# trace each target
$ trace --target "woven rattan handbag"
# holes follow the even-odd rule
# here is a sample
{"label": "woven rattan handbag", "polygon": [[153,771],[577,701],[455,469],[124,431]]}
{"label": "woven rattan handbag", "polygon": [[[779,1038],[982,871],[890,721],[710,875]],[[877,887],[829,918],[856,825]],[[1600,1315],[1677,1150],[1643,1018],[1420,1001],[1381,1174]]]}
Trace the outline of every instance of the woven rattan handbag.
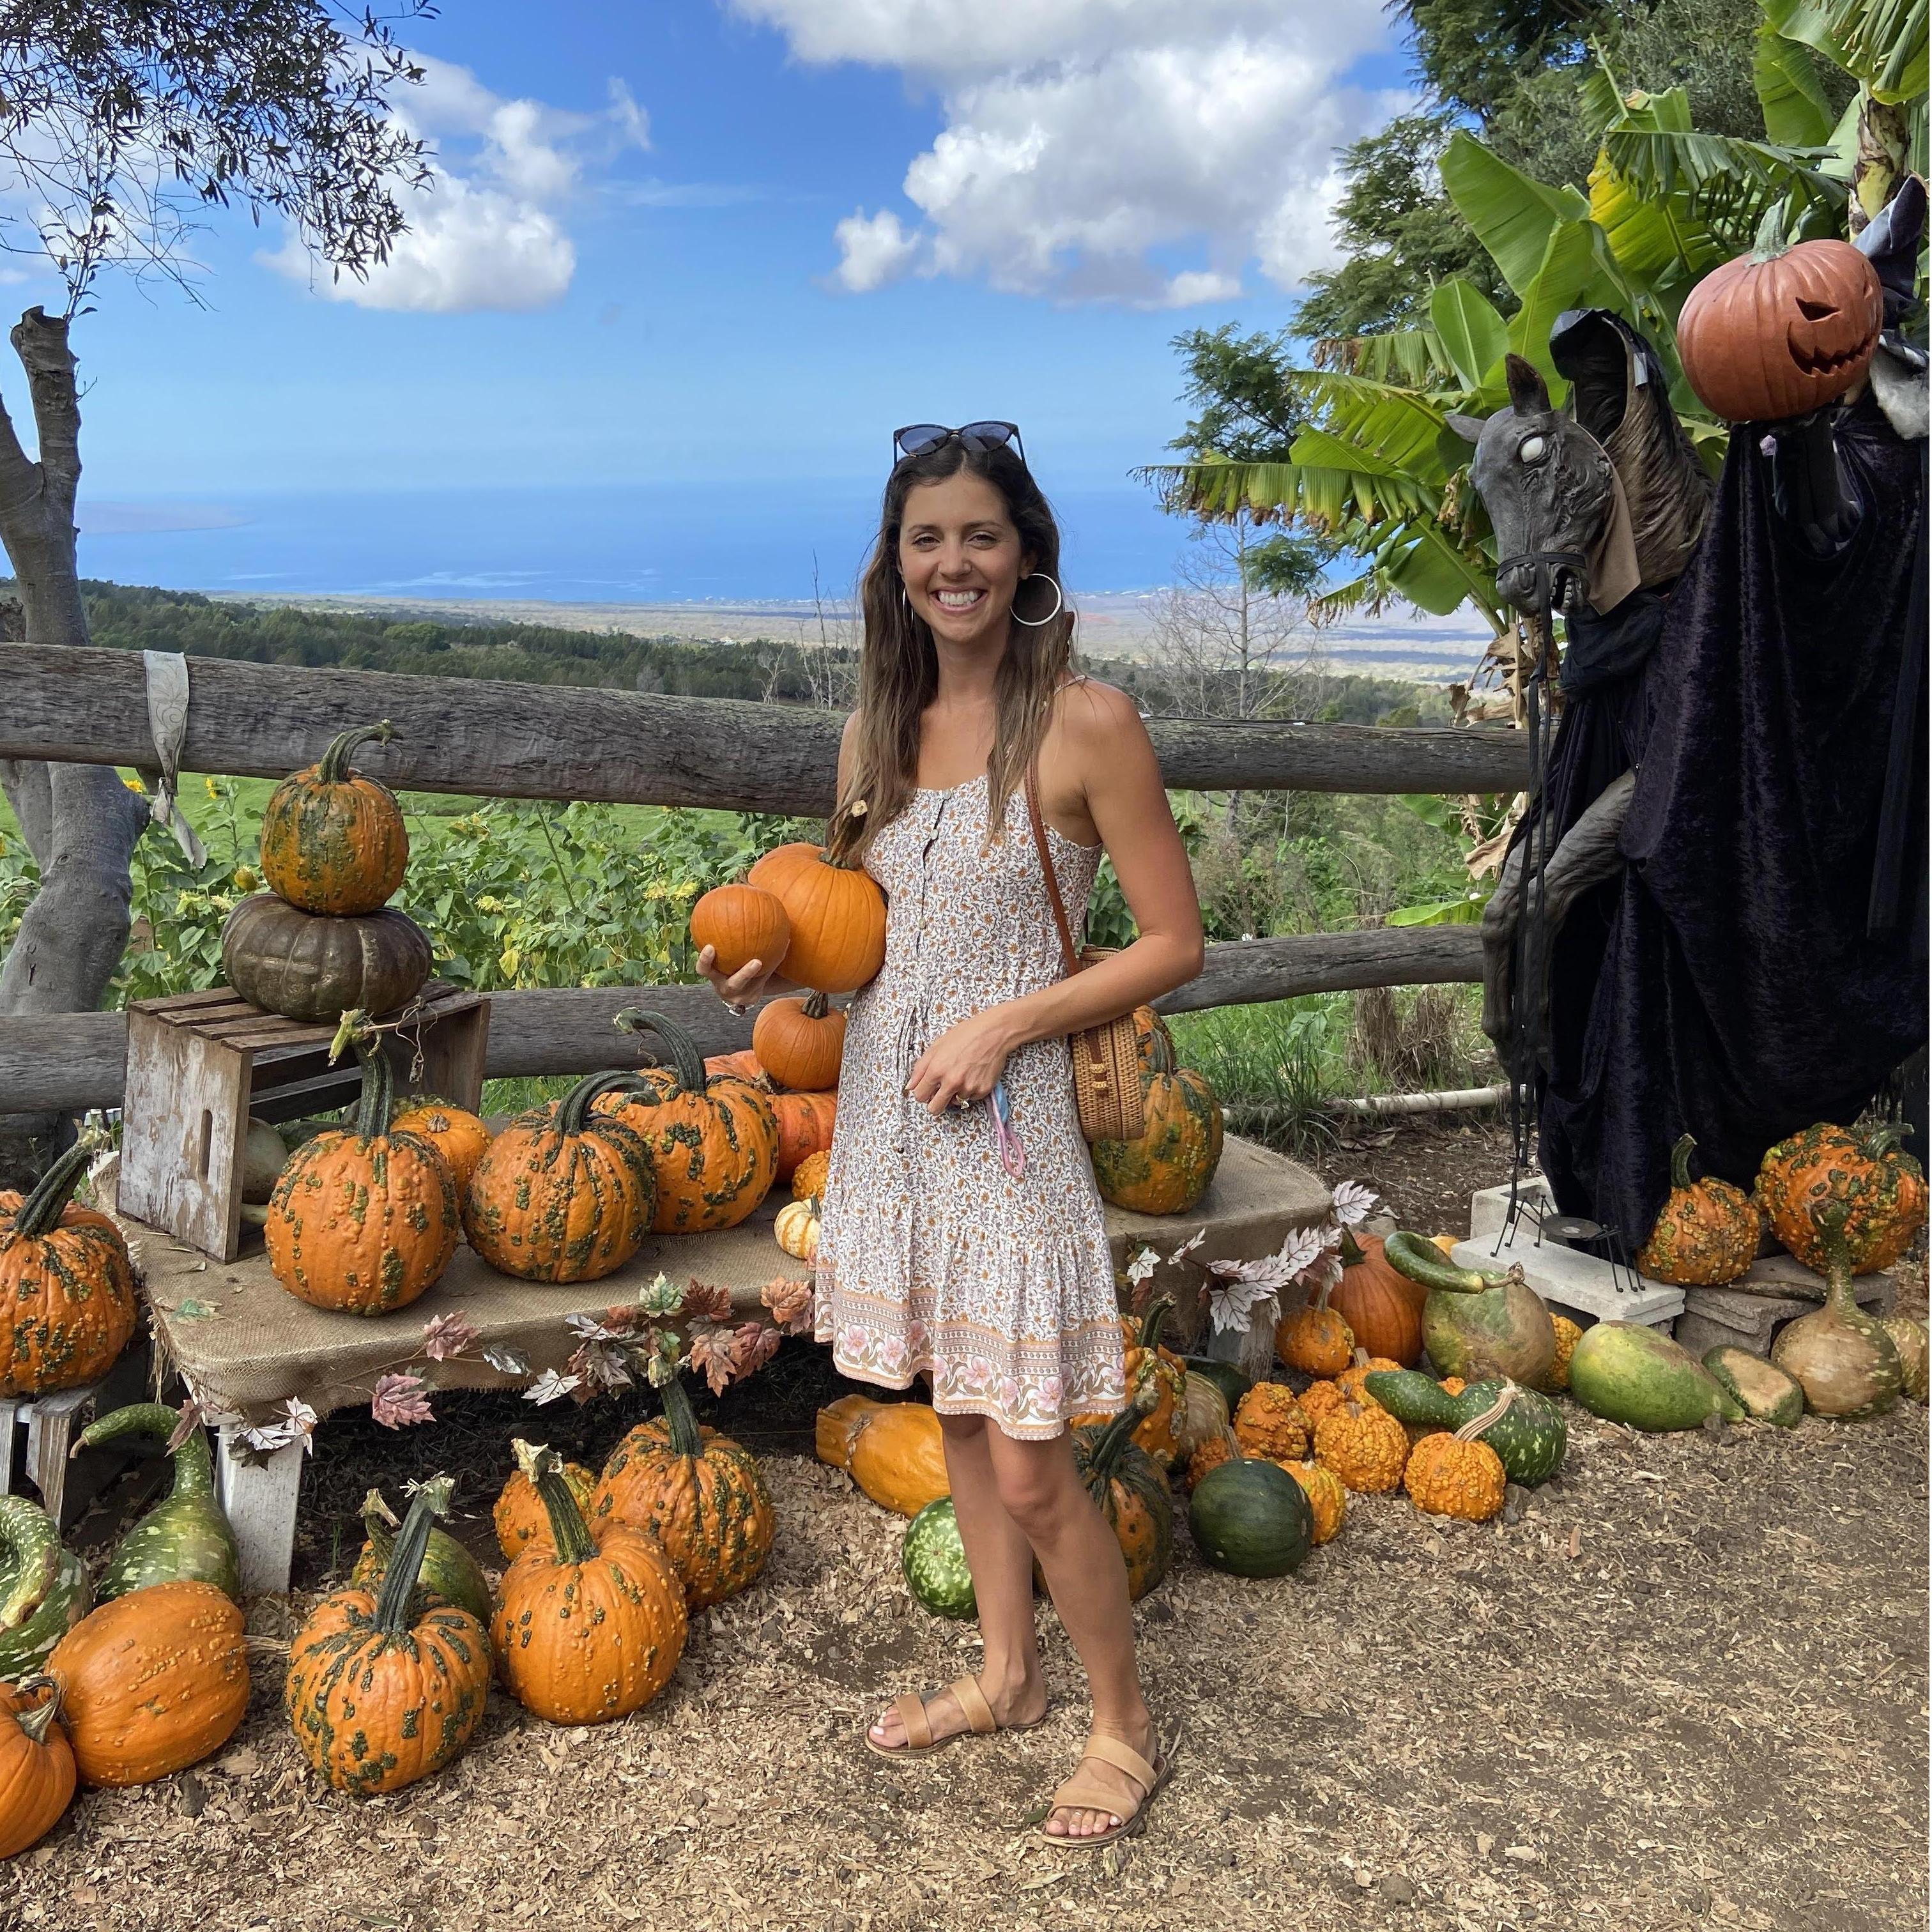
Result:
{"label": "woven rattan handbag", "polygon": [[[1087,1142],[1136,1140],[1145,1129],[1144,1100],[1134,1021],[1130,1012],[1070,1035],[1068,1039],[1080,1127]],[[1112,953],[1112,949],[1083,947],[1076,952],[1054,867],[1039,801],[1036,764],[1026,773],[1025,790],[1028,814],[1068,976]]]}

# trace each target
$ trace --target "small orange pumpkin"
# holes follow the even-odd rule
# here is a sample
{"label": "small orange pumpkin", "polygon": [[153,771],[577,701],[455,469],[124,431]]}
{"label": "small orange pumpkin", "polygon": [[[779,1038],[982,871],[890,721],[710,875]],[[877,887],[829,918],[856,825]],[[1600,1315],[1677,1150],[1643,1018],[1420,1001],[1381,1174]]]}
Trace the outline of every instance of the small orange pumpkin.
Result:
{"label": "small orange pumpkin", "polygon": [[1312,1461],[1288,1460],[1280,1464],[1302,1487],[1309,1500],[1314,1525],[1314,1541],[1318,1546],[1333,1539],[1346,1522],[1348,1492],[1334,1472]]}
{"label": "small orange pumpkin", "polygon": [[881,1402],[857,1393],[840,1398],[817,1412],[814,1452],[819,1462],[847,1471],[864,1494],[883,1508],[910,1518],[930,1503],[951,1494],[941,1429],[937,1414],[928,1404],[916,1402]]}
{"label": "small orange pumpkin", "polygon": [[266,883],[280,898],[306,913],[346,916],[370,914],[384,904],[403,881],[409,850],[408,832],[399,804],[386,785],[350,769],[350,755],[359,745],[371,740],[387,742],[396,734],[386,721],[343,731],[332,741],[320,762],[282,781],[263,809],[260,837],[261,869]]}
{"label": "small orange pumpkin", "polygon": [[1125,1558],[1131,1600],[1137,1600],[1163,1580],[1172,1564],[1173,1547],[1172,1502],[1167,1481],[1157,1463],[1132,1439],[1141,1416],[1138,1404],[1130,1401],[1119,1414],[1103,1425],[1075,1427],[1071,1432],[1076,1469],[1084,1485],[1113,1528]]}
{"label": "small orange pumpkin", "polygon": [[884,895],[864,870],[834,862],[820,845],[798,842],[782,845],[763,856],[749,870],[748,883],[775,894],[784,905],[793,934],[786,961],[786,976],[796,984],[829,994],[854,992],[875,976],[884,958],[886,919]]}
{"label": "small orange pumpkin", "polygon": [[1324,1288],[1312,1303],[1290,1309],[1277,1324],[1275,1337],[1276,1353],[1288,1367],[1313,1377],[1337,1377],[1352,1362],[1356,1339],[1348,1322],[1330,1306],[1330,1288]]}
{"label": "small orange pumpkin", "polygon": [[1298,1460],[1307,1453],[1312,1418],[1286,1384],[1264,1381],[1254,1384],[1240,1398],[1233,1419],[1233,1434],[1241,1450],[1249,1456],[1273,1460]]}
{"label": "small orange pumpkin", "polygon": [[814,991],[801,998],[774,1000],[761,1008],[754,1024],[753,1048],[757,1058],[775,1086],[797,1090],[819,1091],[837,1087],[847,1030],[847,1014],[831,1006],[824,992]]}
{"label": "small orange pumpkin", "polygon": [[494,1268],[523,1279],[563,1284],[599,1279],[632,1259],[648,1233],[656,1198],[651,1150],[644,1136],[621,1118],[590,1111],[593,1100],[602,1093],[637,1083],[638,1076],[608,1071],[586,1077],[555,1106],[539,1107],[516,1118],[496,1137],[479,1160],[464,1203],[464,1224],[472,1246]]}
{"label": "small orange pumpkin", "polygon": [[748,1216],[764,1198],[775,1178],[778,1130],[770,1100],[753,1084],[728,1076],[707,1076],[696,1042],[668,1017],[628,1007],[616,1016],[616,1024],[627,1031],[655,1033],[663,1042],[671,1064],[644,1069],[633,1083],[608,1091],[592,1102],[594,1112],[623,1120],[647,1144],[656,1185],[656,1204],[650,1227],[657,1233],[688,1233],[734,1226]]}
{"label": "small orange pumpkin", "polygon": [[107,1216],[73,1203],[71,1197],[92,1158],[96,1142],[83,1138],[58,1156],[27,1196],[0,1192],[0,1396],[41,1394],[84,1385],[106,1373],[133,1334],[138,1308],[131,1264],[120,1231]]}
{"label": "small orange pumpkin", "polygon": [[1342,1406],[1317,1422],[1314,1436],[1315,1459],[1352,1490],[1372,1494],[1390,1491],[1400,1485],[1412,1448],[1402,1425],[1396,1418],[1374,1403],[1360,1404],[1344,1396]]}
{"label": "small orange pumpkin", "polygon": [[790,922],[783,905],[772,893],[752,885],[734,884],[716,887],[702,896],[694,907],[690,921],[691,937],[695,946],[714,948],[718,970],[734,975],[755,958],[768,973],[782,965],[790,942]]}
{"label": "small orange pumpkin", "polygon": [[435,1282],[453,1255],[462,1230],[459,1199],[449,1163],[432,1141],[392,1127],[392,1075],[390,1064],[362,1014],[346,1014],[336,1039],[352,1042],[362,1068],[362,1090],[356,1128],[320,1134],[293,1151],[277,1183],[263,1231],[272,1270],[290,1293],[316,1307],[370,1316],[385,1316],[416,1300]]}
{"label": "small orange pumpkin", "polygon": [[1688,1132],[1677,1139],[1671,1156],[1672,1189],[1636,1262],[1640,1271],[1656,1280],[1682,1286],[1713,1286],[1734,1280],[1749,1270],[1756,1255],[1763,1226],[1760,1208],[1742,1189],[1714,1176],[1694,1183],[1689,1166],[1695,1141]]}
{"label": "small orange pumpkin", "polygon": [[706,1057],[702,1064],[707,1076],[715,1076],[727,1075],[756,1084],[764,1078],[764,1070],[754,1052],[750,1048],[726,1054]]}
{"label": "small orange pumpkin", "polygon": [[10,1857],[38,1843],[58,1822],[75,1792],[77,1775],[74,1753],[59,1716],[59,1690],[52,1678],[34,1674],[11,1684],[0,1684],[0,1859]]}
{"label": "small orange pumpkin", "polygon": [[1356,1346],[1403,1367],[1414,1368],[1423,1352],[1421,1310],[1429,1290],[1400,1273],[1385,1258],[1382,1237],[1359,1235],[1345,1226],[1341,1242],[1342,1279],[1330,1292],[1329,1306],[1348,1327]]}
{"label": "small orange pumpkin", "polygon": [[439,1099],[428,1096],[414,1100],[392,1118],[391,1132],[412,1134],[429,1141],[441,1150],[450,1166],[460,1200],[472,1175],[477,1162],[492,1138],[488,1126],[478,1115]]}
{"label": "small orange pumpkin", "polygon": [[[529,1544],[548,1544],[550,1533],[548,1511],[529,1477],[520,1468],[512,1472],[493,1508],[493,1521],[500,1550],[506,1561],[513,1561]],[[580,1464],[566,1461],[560,1465],[560,1475],[581,1510],[588,1513],[597,1484],[596,1474]]]}

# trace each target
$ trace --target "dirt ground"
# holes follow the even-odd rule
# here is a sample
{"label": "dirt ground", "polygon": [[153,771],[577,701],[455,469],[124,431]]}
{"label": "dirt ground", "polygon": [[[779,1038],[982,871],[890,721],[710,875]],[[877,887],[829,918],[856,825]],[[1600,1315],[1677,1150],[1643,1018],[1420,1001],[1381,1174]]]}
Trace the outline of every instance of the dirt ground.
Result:
{"label": "dirt ground", "polygon": [[[253,1606],[255,1694],[241,1733],[210,1763],[142,1790],[92,1793],[0,1883],[0,1927],[118,1932],[473,1931],[520,1924],[674,1928],[1192,1928],[1605,1932],[1889,1932],[1927,1919],[1927,1425],[1916,1406],[1865,1424],[1643,1437],[1571,1410],[1568,1461],[1510,1520],[1477,1527],[1425,1520],[1402,1498],[1354,1498],[1343,1532],[1288,1580],[1243,1582],[1203,1567],[1181,1528],[1174,1573],[1138,1610],[1144,1669],[1158,1712],[1186,1726],[1178,1771],[1142,1838],[1096,1856],[1048,1848],[1025,1821],[1072,1763],[1084,1726],[1077,1669],[1049,1608],[1040,1612],[1054,1712],[1038,1731],[962,1743],[918,1764],[881,1762],[858,1735],[882,1700],[975,1667],[976,1632],[920,1612],[898,1571],[902,1524],[796,1450],[834,1383],[814,1350],[794,1342],[715,1418],[764,1453],[782,1528],[766,1574],[746,1595],[699,1618],[671,1688],[642,1714],[608,1728],[556,1730],[498,1696],[472,1749],[440,1779],[364,1804],[323,1791],[304,1768],[279,1712],[285,1641],[312,1590],[352,1560],[362,1491],[440,1466],[458,1474],[478,1550],[510,1435],[538,1418],[505,1398],[440,1399],[442,1424],[396,1435],[345,1415],[323,1430],[309,1477],[296,1595]],[[1496,1129],[1403,1130],[1382,1145],[1336,1150],[1330,1178],[1370,1173],[1408,1223],[1462,1228],[1470,1189],[1502,1177],[1508,1150]],[[632,1418],[610,1405],[542,1412],[550,1439],[598,1454]]]}

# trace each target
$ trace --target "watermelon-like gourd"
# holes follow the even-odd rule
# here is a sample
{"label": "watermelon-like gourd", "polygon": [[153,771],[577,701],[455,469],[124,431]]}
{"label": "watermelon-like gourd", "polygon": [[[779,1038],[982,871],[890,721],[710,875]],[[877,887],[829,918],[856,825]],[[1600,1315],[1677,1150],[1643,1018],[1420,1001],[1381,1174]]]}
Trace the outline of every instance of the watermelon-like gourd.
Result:
{"label": "watermelon-like gourd", "polygon": [[905,1531],[902,1552],[902,1570],[914,1597],[930,1612],[952,1619],[969,1620],[976,1617],[976,1600],[952,1498],[948,1496],[927,1504],[914,1516]]}
{"label": "watermelon-like gourd", "polygon": [[1192,1538],[1206,1562],[1234,1575],[1258,1578],[1281,1576],[1298,1567],[1314,1546],[1314,1520],[1310,1502],[1300,1484],[1276,1462],[1238,1456],[1209,1471],[1196,1486],[1190,1499],[1189,1521]]}
{"label": "watermelon-like gourd", "polygon": [[1584,1408],[1605,1419],[1651,1432],[1699,1427],[1710,1415],[1739,1420],[1744,1413],[1742,1406],[1699,1361],[1660,1330],[1636,1323],[1601,1321],[1585,1332],[1571,1359],[1571,1394]]}
{"label": "watermelon-like gourd", "polygon": [[1494,1378],[1471,1384],[1454,1395],[1431,1378],[1414,1371],[1373,1371],[1364,1378],[1368,1396],[1404,1423],[1456,1432],[1496,1408],[1506,1390],[1514,1388],[1506,1407],[1472,1438],[1485,1442],[1497,1453],[1509,1480],[1531,1487],[1540,1484],[1557,1472],[1567,1451],[1567,1423],[1558,1404],[1545,1394]]}
{"label": "watermelon-like gourd", "polygon": [[17,1682],[38,1672],[63,1636],[87,1615],[94,1605],[88,1574],[83,1559],[62,1545],[58,1528],[44,1510],[24,1496],[0,1496],[0,1682]]}
{"label": "watermelon-like gourd", "polygon": [[1751,1418],[1781,1428],[1794,1428],[1804,1414],[1804,1391],[1796,1379],[1768,1359],[1732,1345],[1719,1345],[1708,1350],[1702,1358],[1703,1365]]}

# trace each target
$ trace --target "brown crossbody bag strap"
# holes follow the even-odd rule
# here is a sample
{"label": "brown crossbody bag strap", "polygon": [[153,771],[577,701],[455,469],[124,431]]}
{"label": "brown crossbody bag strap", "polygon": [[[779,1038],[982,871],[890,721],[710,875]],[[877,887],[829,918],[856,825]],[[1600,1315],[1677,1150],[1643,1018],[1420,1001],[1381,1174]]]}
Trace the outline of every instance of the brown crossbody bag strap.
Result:
{"label": "brown crossbody bag strap", "polygon": [[[1088,1142],[1138,1140],[1145,1130],[1144,1096],[1141,1078],[1136,1029],[1131,1013],[1070,1035],[1068,1039],[1079,1124]],[[1104,953],[1098,948],[1077,951],[1057,878],[1039,799],[1036,757],[1027,768],[1024,787],[1030,824],[1060,944],[1065,973],[1070,977]]]}

